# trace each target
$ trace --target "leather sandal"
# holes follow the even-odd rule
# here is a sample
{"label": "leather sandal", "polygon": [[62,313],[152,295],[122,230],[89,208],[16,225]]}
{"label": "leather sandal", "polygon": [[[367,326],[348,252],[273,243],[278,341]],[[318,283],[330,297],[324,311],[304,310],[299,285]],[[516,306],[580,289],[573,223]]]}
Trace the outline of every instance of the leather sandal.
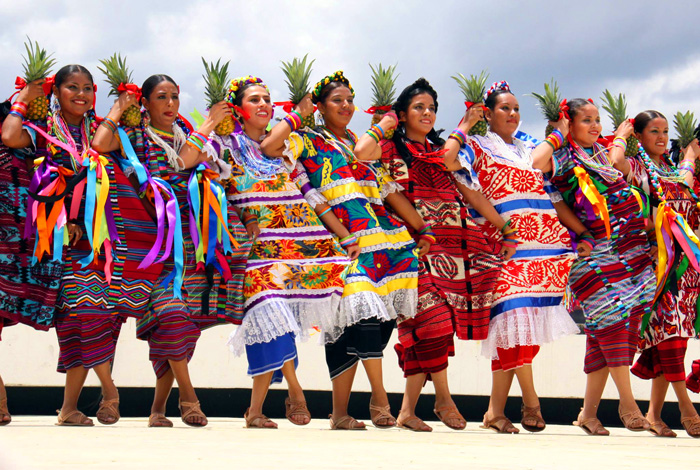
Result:
{"label": "leather sandal", "polygon": [[674,438],[678,436],[666,423],[661,420],[652,422],[647,419],[651,425],[648,431],[654,435],[658,437]]}
{"label": "leather sandal", "polygon": [[[539,432],[544,430],[546,426],[546,423],[543,418],[541,412],[540,406],[532,407],[528,407],[522,404],[521,409],[521,426],[526,430],[530,432]],[[530,424],[526,424],[526,421],[534,421],[535,425]]]}
{"label": "leather sandal", "polygon": [[[119,408],[119,397],[114,399],[106,400],[103,399],[100,403],[99,408],[96,414],[97,419],[101,424],[106,425],[110,425],[114,424],[119,421],[120,417]],[[114,419],[112,421],[104,420],[105,417]]]}
{"label": "leather sandal", "polygon": [[651,426],[649,422],[644,417],[639,409],[622,413],[618,407],[619,416],[625,428],[631,431],[635,432],[639,432],[649,430]]}
{"label": "leather sandal", "polygon": [[[369,406],[371,421],[373,425],[377,428],[390,428],[396,426],[396,419],[392,415],[390,409],[390,405],[382,406],[378,406],[374,405],[370,402]],[[380,424],[381,421],[385,421],[385,424]],[[390,422],[392,424],[386,424],[386,421]]]}
{"label": "leather sandal", "polygon": [[486,429],[490,429],[496,431],[497,433],[512,434],[518,434],[519,431],[508,418],[502,415],[501,416],[497,416],[491,419],[487,419],[485,414],[484,418],[483,423],[479,428]]}
{"label": "leather sandal", "polygon": [[[202,412],[199,401],[195,402],[179,402],[179,407],[181,414],[181,418],[184,423],[189,426],[196,427],[203,427],[207,425],[206,419],[206,415]],[[190,422],[188,419],[194,417],[205,418],[205,423],[202,424],[194,422]]]}
{"label": "leather sandal", "polygon": [[348,415],[341,417],[334,421],[332,414],[328,416],[330,421],[330,426],[332,430],[366,430],[365,424]]}
{"label": "leather sandal", "polygon": [[80,411],[76,409],[64,416],[62,416],[60,410],[56,410],[58,414],[58,422],[54,425],[61,426],[84,426],[89,427],[94,425],[93,421]]}
{"label": "leather sandal", "polygon": [[[277,429],[277,424],[266,416],[262,414],[251,416],[249,413],[249,407],[244,414],[244,418],[246,423],[246,428],[274,429]],[[267,426],[270,422],[273,426]]]}
{"label": "leather sandal", "polygon": [[173,422],[166,418],[165,414],[161,413],[152,413],[149,416],[148,427],[165,427],[169,428],[173,427]]}
{"label": "leather sandal", "polygon": [[700,438],[700,416],[696,415],[694,416],[681,419],[681,424],[686,431],[689,436],[695,438]]}
{"label": "leather sandal", "polygon": [[432,428],[423,421],[423,420],[416,416],[411,416],[405,420],[397,419],[396,426],[400,428],[405,429],[416,432],[432,432]]}
{"label": "leather sandal", "polygon": [[610,432],[605,428],[603,426],[599,419],[595,417],[586,419],[581,419],[581,415],[580,413],[576,420],[572,424],[579,427],[585,431],[587,435],[600,436],[609,436]]}
{"label": "leather sandal", "polygon": [[[308,409],[306,401],[294,402],[288,397],[285,400],[285,405],[286,411],[285,416],[291,423],[296,425],[301,426],[309,424],[311,419],[311,415]],[[304,422],[300,422],[292,418],[294,417],[306,417],[310,421]]]}
{"label": "leather sandal", "polygon": [[7,397],[3,397],[5,398],[0,399],[0,426],[6,425],[10,423],[12,419],[8,409],[7,402]]}
{"label": "leather sandal", "polygon": [[[452,429],[457,430],[461,430],[466,429],[467,423],[463,416],[459,412],[455,405],[450,406],[446,406],[434,409],[434,413],[443,424]],[[460,421],[460,425],[453,425],[449,422],[456,419]]]}

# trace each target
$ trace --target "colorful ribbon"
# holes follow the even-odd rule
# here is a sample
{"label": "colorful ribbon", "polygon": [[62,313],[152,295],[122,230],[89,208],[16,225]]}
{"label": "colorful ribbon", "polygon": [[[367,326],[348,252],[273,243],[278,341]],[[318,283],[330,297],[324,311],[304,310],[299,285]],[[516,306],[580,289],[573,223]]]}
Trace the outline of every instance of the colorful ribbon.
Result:
{"label": "colorful ribbon", "polygon": [[365,109],[365,113],[370,114],[374,114],[378,112],[379,111],[387,112],[391,111],[392,106],[390,105],[386,105],[384,106],[372,106],[366,110]]}
{"label": "colorful ribbon", "polygon": [[120,94],[126,92],[132,93],[135,97],[139,107],[142,94],[140,87],[132,83],[123,84],[125,83],[120,83],[117,88],[117,92]]}
{"label": "colorful ribbon", "polygon": [[574,169],[574,173],[578,181],[581,192],[576,194],[576,201],[580,203],[583,196],[589,201],[597,218],[598,217],[602,219],[605,225],[607,237],[609,240],[611,237],[611,229],[609,215],[607,207],[607,203],[605,199],[598,190],[588,174],[583,168],[576,166]]}

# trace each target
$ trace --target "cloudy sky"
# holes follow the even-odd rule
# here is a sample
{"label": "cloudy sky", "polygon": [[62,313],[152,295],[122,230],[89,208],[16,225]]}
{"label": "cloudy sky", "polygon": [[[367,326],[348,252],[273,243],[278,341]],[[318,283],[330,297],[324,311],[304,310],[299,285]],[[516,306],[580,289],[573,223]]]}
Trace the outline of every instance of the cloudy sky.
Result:
{"label": "cloudy sky", "polygon": [[[280,62],[307,53],[315,60],[312,82],[337,69],[343,69],[355,88],[360,109],[370,106],[369,63],[398,64],[400,89],[424,75],[439,92],[438,126],[452,129],[464,112],[463,99],[451,76],[458,72],[468,75],[487,68],[492,80],[507,79],[521,102],[523,129],[541,138],[545,124],[528,92],[540,90],[554,76],[565,97],[591,97],[597,102],[604,88],[627,94],[629,116],[645,109],[657,109],[670,117],[677,111],[693,110],[700,116],[700,50],[697,39],[698,1],[594,0],[575,2],[525,1],[378,0],[212,1],[35,1],[0,0],[0,17],[4,19],[0,39],[0,83],[5,83],[6,96],[11,95],[15,76],[21,73],[23,46],[26,34],[54,53],[60,64],[79,63],[91,69],[99,86],[97,112],[104,115],[110,103],[101,73],[97,70],[98,60],[118,51],[127,56],[138,85],[150,74],[167,73],[179,82],[182,92],[181,112],[203,107],[204,91],[201,58],[230,60],[233,75],[260,75],[269,85],[275,101],[288,99]],[[358,112],[351,126],[359,132],[368,125],[368,116]],[[609,121],[604,119],[605,131],[610,131]]]}

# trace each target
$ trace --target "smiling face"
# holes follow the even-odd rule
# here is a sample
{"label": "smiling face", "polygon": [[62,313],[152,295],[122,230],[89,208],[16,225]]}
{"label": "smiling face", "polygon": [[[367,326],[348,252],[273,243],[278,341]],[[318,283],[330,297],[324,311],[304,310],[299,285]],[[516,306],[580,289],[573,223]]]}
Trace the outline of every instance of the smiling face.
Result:
{"label": "smiling face", "polygon": [[598,110],[592,103],[579,108],[576,112],[573,120],[570,125],[570,134],[574,141],[585,148],[592,147],[600,135],[602,128],[600,120],[600,115]]}
{"label": "smiling face", "polygon": [[250,86],[244,90],[244,94],[241,103],[241,108],[251,117],[244,121],[246,129],[250,128],[262,130],[266,129],[271,119],[273,109],[269,92],[262,86]]}
{"label": "smiling face", "polygon": [[657,158],[664,154],[668,145],[669,137],[669,129],[667,120],[662,117],[657,117],[648,122],[648,123],[641,133],[636,133],[635,135],[647,153],[652,157]]}
{"label": "smiling face", "polygon": [[331,128],[340,129],[344,129],[349,125],[355,110],[354,97],[349,88],[343,85],[333,89],[326,98],[324,102],[318,102],[318,108],[322,115],[327,126]]}
{"label": "smiling face", "polygon": [[399,120],[404,124],[406,136],[415,141],[422,142],[433,128],[436,120],[436,108],[434,99],[429,93],[421,93],[411,98],[410,104],[405,112],[402,110],[399,114]]}
{"label": "smiling face", "polygon": [[178,116],[179,106],[179,92],[176,85],[166,80],[155,86],[149,97],[142,97],[142,104],[149,113],[151,121],[150,125],[162,131],[170,132],[173,124]]}
{"label": "smiling face", "polygon": [[67,122],[80,122],[82,116],[92,108],[94,101],[94,84],[89,76],[80,72],[70,74],[58,87],[54,86],[53,91],[59,103],[63,115]]}
{"label": "smiling face", "polygon": [[491,131],[497,134],[506,141],[509,141],[518,128],[520,120],[520,116],[519,105],[516,97],[510,93],[502,93],[495,99],[497,100],[493,110],[489,108],[486,108],[485,116],[488,122]]}

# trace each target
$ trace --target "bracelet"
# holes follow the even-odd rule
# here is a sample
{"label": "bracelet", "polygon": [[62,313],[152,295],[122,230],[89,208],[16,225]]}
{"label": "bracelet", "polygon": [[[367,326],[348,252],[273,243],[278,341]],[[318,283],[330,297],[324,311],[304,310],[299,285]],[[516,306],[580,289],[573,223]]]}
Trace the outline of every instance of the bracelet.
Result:
{"label": "bracelet", "polygon": [[24,115],[16,111],[12,110],[8,113],[8,117],[10,115],[18,117],[19,119],[23,121],[25,117]]}
{"label": "bracelet", "polygon": [[302,118],[300,113],[296,111],[292,111],[286,115],[283,119],[289,126],[292,131],[296,131],[302,127]]}
{"label": "bracelet", "polygon": [[517,238],[517,229],[511,226],[510,218],[505,224],[501,230],[503,237],[502,244],[509,247],[515,247],[519,244],[519,240]]}
{"label": "bracelet", "polygon": [[458,141],[461,147],[466,141],[467,137],[465,133],[461,130],[460,129],[456,129],[449,135],[448,139],[451,138]]}
{"label": "bracelet", "polygon": [[324,210],[320,213],[316,215],[320,218],[326,214],[333,209],[332,208],[331,205]]}
{"label": "bracelet", "polygon": [[615,146],[621,148],[625,152],[627,147],[627,143],[626,139],[622,138],[623,137],[616,136],[613,140],[612,146]]}
{"label": "bracelet", "polygon": [[696,160],[685,159],[683,160],[682,160],[679,166],[679,170],[684,170],[694,174],[695,173],[696,165]]}
{"label": "bracelet", "polygon": [[596,245],[595,239],[593,235],[587,230],[576,236],[576,243],[579,244],[583,243],[587,244],[590,248],[592,250]]}
{"label": "bracelet", "polygon": [[242,221],[243,224],[246,228],[249,224],[253,223],[257,223],[258,221],[257,217],[254,216],[250,218]]}
{"label": "bracelet", "polygon": [[117,131],[118,127],[117,125],[112,119],[105,117],[101,123],[101,125],[103,125],[108,128],[111,132],[113,134]]}
{"label": "bracelet", "polygon": [[428,233],[428,234],[432,234],[434,235],[431,224],[425,224],[421,230],[419,231],[419,235],[422,235]]}
{"label": "bracelet", "polygon": [[436,239],[437,240],[434,234],[430,234],[426,233],[427,234],[422,234],[419,236],[419,240],[424,240],[431,244],[431,245],[436,243]]}
{"label": "bracelet", "polygon": [[21,117],[25,117],[27,113],[28,109],[28,105],[22,102],[16,101],[16,102],[12,104],[10,112],[15,112],[21,116]]}
{"label": "bracelet", "polygon": [[358,240],[357,238],[353,233],[339,240],[340,245],[344,248],[354,244],[358,244]]}
{"label": "bracelet", "polygon": [[200,152],[202,152],[205,144],[208,142],[208,138],[203,134],[197,131],[192,131],[189,135],[185,143],[196,149]]}
{"label": "bracelet", "polygon": [[370,129],[368,129],[366,133],[370,135],[375,141],[377,143],[378,143],[383,139],[385,138],[385,134],[383,129],[377,124],[373,124]]}
{"label": "bracelet", "polygon": [[562,133],[557,129],[555,129],[549,134],[545,140],[545,142],[549,144],[553,149],[555,151],[559,150],[563,145],[564,141],[564,137]]}

